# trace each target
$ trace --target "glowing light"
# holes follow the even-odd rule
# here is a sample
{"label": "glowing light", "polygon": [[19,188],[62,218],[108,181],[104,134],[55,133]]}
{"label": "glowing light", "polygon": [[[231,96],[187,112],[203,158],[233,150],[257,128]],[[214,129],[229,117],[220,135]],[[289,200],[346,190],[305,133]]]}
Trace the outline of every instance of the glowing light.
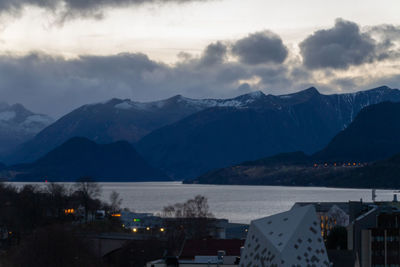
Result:
{"label": "glowing light", "polygon": [[166,230],[163,228],[161,228],[160,231],[163,232]]}
{"label": "glowing light", "polygon": [[136,233],[137,232],[137,228],[133,228],[133,230],[132,231]]}
{"label": "glowing light", "polygon": [[121,217],[121,214],[113,214],[110,216],[115,217]]}
{"label": "glowing light", "polygon": [[146,230],[149,231],[150,229],[150,227],[146,227]]}
{"label": "glowing light", "polygon": [[66,214],[74,214],[75,212],[75,210],[73,209],[65,209],[64,212]]}

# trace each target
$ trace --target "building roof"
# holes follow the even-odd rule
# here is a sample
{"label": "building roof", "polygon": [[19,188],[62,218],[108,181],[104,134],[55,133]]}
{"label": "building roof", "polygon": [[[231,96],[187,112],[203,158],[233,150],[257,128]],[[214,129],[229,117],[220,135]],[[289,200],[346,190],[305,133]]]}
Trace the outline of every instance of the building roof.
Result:
{"label": "building roof", "polygon": [[185,241],[184,246],[179,258],[182,259],[193,259],[197,256],[216,256],[220,250],[224,250],[227,256],[240,256],[240,250],[244,245],[245,240],[235,239],[205,239],[203,240],[189,240]]}
{"label": "building roof", "polygon": [[268,239],[275,247],[278,251],[282,251],[298,229],[301,225],[300,221],[303,221],[306,217],[314,215],[313,217],[315,224],[315,231],[320,232],[319,223],[315,214],[314,210],[312,206],[307,206],[305,207],[297,208],[281,213],[252,221],[252,225],[258,228],[259,232],[260,230],[264,236],[268,237]]}
{"label": "building roof", "polygon": [[276,266],[306,266],[310,265],[321,266],[329,266],[329,262],[324,244],[321,235],[321,230],[315,209],[313,205],[303,207],[295,208],[288,211],[260,219],[252,221],[241,258],[240,266]]}
{"label": "building roof", "polygon": [[303,207],[309,205],[314,205],[316,212],[326,213],[334,206],[336,206],[342,210],[346,213],[349,214],[349,202],[297,202],[292,206],[295,207]]}

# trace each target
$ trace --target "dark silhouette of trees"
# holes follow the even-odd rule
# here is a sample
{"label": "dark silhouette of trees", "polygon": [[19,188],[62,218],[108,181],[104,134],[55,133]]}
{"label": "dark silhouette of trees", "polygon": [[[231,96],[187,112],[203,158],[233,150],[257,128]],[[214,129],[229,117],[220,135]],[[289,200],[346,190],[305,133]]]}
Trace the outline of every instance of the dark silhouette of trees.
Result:
{"label": "dark silhouette of trees", "polygon": [[49,203],[48,203],[50,210],[50,211],[54,216],[59,218],[63,216],[64,214],[64,210],[67,206],[68,202],[68,191],[65,185],[61,184],[52,183],[48,183],[45,189],[45,191],[48,195],[49,199]]}
{"label": "dark silhouette of trees", "polygon": [[88,214],[93,212],[100,207],[100,203],[96,198],[100,196],[101,190],[101,188],[98,183],[94,182],[94,180],[90,177],[83,177],[79,179],[78,180],[77,182],[74,186],[76,190],[74,194],[78,199],[81,205],[84,207],[85,211],[85,222],[89,221],[88,220]]}
{"label": "dark silhouette of trees", "polygon": [[168,240],[169,255],[175,255],[180,246],[185,239],[201,239],[209,237],[211,228],[215,226],[215,220],[213,214],[210,212],[207,198],[198,194],[194,199],[190,199],[183,203],[177,203],[163,208],[162,215],[164,218],[166,229],[166,233]]}
{"label": "dark silhouette of trees", "polygon": [[112,191],[111,195],[110,196],[110,208],[111,212],[117,212],[121,209],[122,199],[119,194],[115,191]]}
{"label": "dark silhouette of trees", "polygon": [[173,205],[167,206],[163,208],[162,217],[182,218],[214,218],[213,214],[210,212],[207,198],[201,195],[197,195],[194,199],[190,199],[183,203],[177,203]]}
{"label": "dark silhouette of trees", "polygon": [[74,231],[62,225],[53,225],[36,230],[17,247],[12,251],[7,266],[14,267],[22,267],[26,266],[35,267],[51,267],[56,266],[60,267],[79,266],[99,266],[98,260],[90,249],[89,245],[76,235]]}

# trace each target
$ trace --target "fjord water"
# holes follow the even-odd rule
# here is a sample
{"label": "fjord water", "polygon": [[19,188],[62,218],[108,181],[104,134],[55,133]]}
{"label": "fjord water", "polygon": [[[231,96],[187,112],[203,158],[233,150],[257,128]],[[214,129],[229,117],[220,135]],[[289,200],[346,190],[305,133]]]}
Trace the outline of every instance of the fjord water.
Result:
{"label": "fjord water", "polygon": [[[285,211],[291,208],[295,202],[303,202],[356,201],[371,201],[371,189],[346,189],[314,187],[258,186],[209,185],[189,184],[183,184],[180,182],[148,182],[146,183],[100,183],[102,190],[101,198],[105,201],[109,201],[109,197],[112,191],[118,192],[123,200],[122,207],[126,207],[135,212],[157,213],[161,212],[162,208],[167,205],[183,202],[199,194],[207,196],[211,212],[218,218],[225,218],[234,223],[248,223],[254,219]],[[393,190],[377,190],[377,200],[392,200],[394,192]],[[19,187],[26,183],[12,183]],[[46,185],[43,183],[33,183],[40,185]],[[73,183],[66,183],[68,187]]]}
{"label": "fjord water", "polygon": [[[305,202],[310,201],[317,202],[340,201],[361,201],[371,201],[371,189],[345,189],[314,187],[295,187],[273,186],[246,186],[183,184],[179,182],[159,182],[157,183],[102,183],[103,193],[103,198],[107,201],[112,191],[119,192],[123,200],[122,207],[127,207],[137,212],[146,212],[157,213],[161,211],[163,207],[167,205],[185,201],[199,194],[206,196],[208,198],[210,209],[216,217],[229,219],[230,222],[241,223],[248,223],[254,219],[285,211],[291,208],[295,202]],[[377,200],[389,200],[393,199],[393,190],[377,190]]]}

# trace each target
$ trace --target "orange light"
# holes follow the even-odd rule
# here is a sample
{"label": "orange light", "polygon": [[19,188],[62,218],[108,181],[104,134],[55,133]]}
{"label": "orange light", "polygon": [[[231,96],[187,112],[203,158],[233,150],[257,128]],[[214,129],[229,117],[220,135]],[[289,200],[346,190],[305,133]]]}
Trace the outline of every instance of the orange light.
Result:
{"label": "orange light", "polygon": [[73,209],[65,209],[64,212],[66,214],[71,214],[75,213],[75,210]]}
{"label": "orange light", "polygon": [[121,217],[121,214],[113,214],[110,216],[115,217]]}

